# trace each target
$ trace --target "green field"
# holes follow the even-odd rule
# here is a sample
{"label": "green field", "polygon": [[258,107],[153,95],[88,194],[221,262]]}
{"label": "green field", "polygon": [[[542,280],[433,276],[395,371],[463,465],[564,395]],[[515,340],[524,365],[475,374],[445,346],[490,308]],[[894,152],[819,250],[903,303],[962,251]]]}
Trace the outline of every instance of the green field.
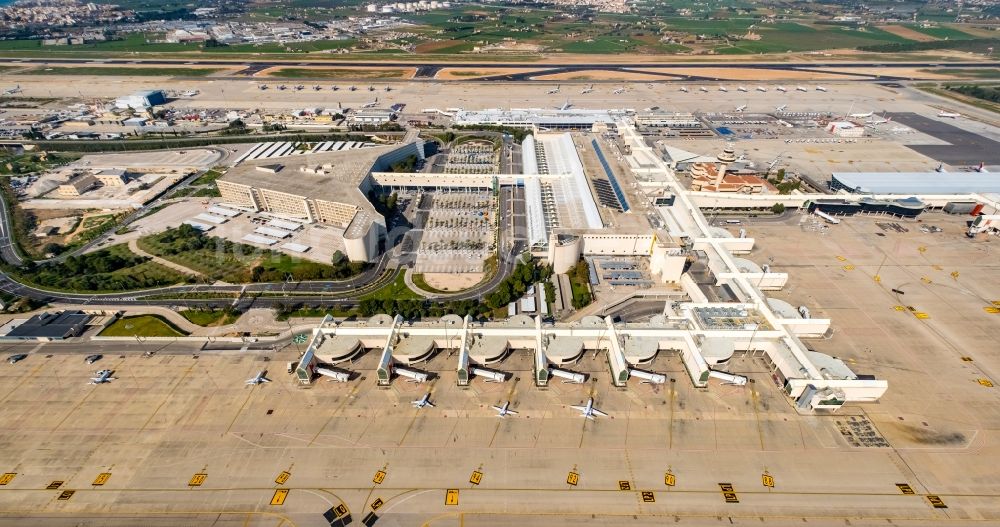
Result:
{"label": "green field", "polygon": [[113,337],[181,337],[189,335],[158,315],[139,315],[141,316],[124,317],[119,319],[104,329],[98,336]]}
{"label": "green field", "polygon": [[104,66],[73,66],[69,67],[54,67],[38,68],[26,71],[20,74],[27,75],[72,75],[105,76],[174,76],[182,77],[205,76],[221,71],[217,68],[167,67],[126,67]]}
{"label": "green field", "polygon": [[948,39],[952,40],[959,39],[967,39],[978,38],[974,36],[951,27],[945,26],[926,28],[922,28],[918,25],[909,25],[905,26],[910,29],[929,36],[940,39]]}
{"label": "green field", "polygon": [[794,23],[779,23],[760,27],[757,32],[762,38],[757,41],[743,40],[733,41],[730,45],[716,46],[715,51],[722,54],[773,53],[826,50],[830,49],[854,48],[859,46],[897,42],[902,43],[911,41],[878,28],[868,28],[856,29],[839,26],[810,26]]}
{"label": "green field", "polygon": [[422,297],[408,288],[405,282],[404,272],[400,272],[394,281],[377,290],[363,296],[359,300],[373,299],[376,300],[404,300],[421,299]]}
{"label": "green field", "polygon": [[224,310],[208,309],[187,309],[179,312],[189,321],[200,326],[207,327],[211,327],[231,324],[235,322],[240,316],[236,313]]}
{"label": "green field", "polygon": [[304,42],[274,43],[248,44],[239,44],[212,48],[206,52],[215,53],[304,53],[340,49],[349,49],[358,43],[354,38],[344,40],[321,40]]}
{"label": "green field", "polygon": [[165,43],[149,42],[163,36],[158,34],[148,34],[137,33],[128,35],[125,39],[91,43],[69,46],[42,46],[41,40],[6,40],[0,41],[0,50],[39,50],[55,52],[115,51],[128,52],[168,52],[199,51],[201,48],[200,44]]}

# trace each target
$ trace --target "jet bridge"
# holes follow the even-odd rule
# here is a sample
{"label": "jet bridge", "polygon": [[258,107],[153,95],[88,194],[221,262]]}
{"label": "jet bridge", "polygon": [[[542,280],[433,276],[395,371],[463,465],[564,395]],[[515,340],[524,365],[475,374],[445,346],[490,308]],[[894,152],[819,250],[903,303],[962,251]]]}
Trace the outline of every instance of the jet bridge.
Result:
{"label": "jet bridge", "polygon": [[390,385],[392,374],[392,355],[395,343],[398,341],[398,333],[403,320],[401,316],[397,314],[393,320],[392,327],[385,344],[376,369],[377,385],[382,387],[386,387]]}
{"label": "jet bridge", "polygon": [[629,377],[629,368],[622,347],[621,341],[618,334],[611,317],[605,317],[605,321],[607,326],[609,344],[607,352],[607,357],[611,372],[613,384],[617,387],[625,387]]}
{"label": "jet bridge", "polygon": [[541,325],[541,317],[535,317],[536,342],[535,357],[535,380],[536,386],[543,387],[548,385],[549,377],[548,361],[545,354],[545,349],[546,341],[542,334]]}
{"label": "jet bridge", "polygon": [[469,349],[471,342],[469,326],[471,319],[470,315],[465,315],[463,322],[463,326],[458,355],[457,378],[457,382],[459,386],[468,386],[470,378],[469,364],[470,366]]}

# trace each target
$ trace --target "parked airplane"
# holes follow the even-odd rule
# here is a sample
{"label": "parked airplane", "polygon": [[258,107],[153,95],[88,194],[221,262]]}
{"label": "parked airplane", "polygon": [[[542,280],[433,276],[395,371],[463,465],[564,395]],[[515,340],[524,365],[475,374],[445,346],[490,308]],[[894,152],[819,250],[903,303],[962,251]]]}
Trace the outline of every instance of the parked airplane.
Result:
{"label": "parked airplane", "polygon": [[706,93],[710,90],[707,87],[703,86],[702,85],[699,89],[701,92]]}
{"label": "parked airplane", "polygon": [[572,105],[567,99],[558,109],[562,111],[564,111],[570,109]]}
{"label": "parked airplane", "polygon": [[855,118],[862,119],[867,118],[873,116],[874,112],[870,111],[871,112],[863,113],[853,113],[849,114],[850,119],[851,118]]}
{"label": "parked airplane", "polygon": [[805,92],[808,92],[808,89],[805,87],[800,85],[796,87],[797,92],[798,91]]}
{"label": "parked airplane", "polygon": [[373,92],[375,91],[375,89],[373,85],[369,85],[368,90],[368,91]]}
{"label": "parked airplane", "polygon": [[775,108],[776,113],[777,112],[783,112],[786,108],[787,110],[787,105],[785,104],[781,105]]}
{"label": "parked airplane", "polygon": [[594,402],[593,398],[590,398],[585,406],[571,405],[572,408],[581,412],[581,416],[590,420],[596,420],[597,416],[605,417],[608,415],[594,407]]}
{"label": "parked airplane", "polygon": [[339,89],[340,88],[336,85],[334,85],[330,88],[334,91],[338,91]]}
{"label": "parked airplane", "polygon": [[891,117],[885,118],[884,116],[881,118],[876,117],[866,120],[865,123],[871,125],[875,125],[884,124],[889,122],[893,119]]}
{"label": "parked airplane", "polygon": [[250,385],[257,385],[271,382],[271,380],[266,377],[267,370],[261,370],[256,376],[247,380],[245,384]]}
{"label": "parked airplane", "polygon": [[298,85],[296,85],[295,88],[298,91],[300,91],[304,89],[305,87],[304,85],[300,84]]}
{"label": "parked airplane", "polygon": [[384,89],[385,92],[389,92],[393,89],[388,85],[386,85]]}
{"label": "parked airplane", "polygon": [[939,163],[939,165],[935,168],[935,172],[937,172],[941,173],[945,172],[943,165],[943,163]]}
{"label": "parked airplane", "polygon": [[426,406],[435,407],[435,406],[430,400],[430,392],[427,392],[421,399],[412,401],[411,403],[414,407],[418,409],[426,407]]}
{"label": "parked airplane", "polygon": [[742,86],[738,86],[738,88],[737,88],[739,92],[748,92],[748,90],[746,87]]}
{"label": "parked airplane", "polygon": [[736,112],[744,112],[748,107],[747,103],[743,105],[737,106],[735,109]]}
{"label": "parked airplane", "polygon": [[283,91],[287,89],[287,86],[283,84],[282,84],[278,86],[278,89]]}
{"label": "parked airplane", "polygon": [[368,108],[372,108],[378,105],[378,97],[377,97],[371,102],[369,102],[362,105],[362,109]]}
{"label": "parked airplane", "polygon": [[780,92],[787,92],[787,91],[786,87],[780,85],[776,87],[776,90]]}
{"label": "parked airplane", "polygon": [[15,87],[11,88],[5,89],[3,93],[5,95],[10,95],[19,93],[23,92],[18,83]]}
{"label": "parked airplane", "polygon": [[180,94],[183,97],[192,97],[196,96],[201,92],[197,90],[188,90],[190,91],[185,91]]}
{"label": "parked airplane", "polygon": [[957,118],[961,117],[961,114],[953,112],[942,111],[938,113],[938,117],[947,118]]}
{"label": "parked airplane", "polygon": [[509,415],[517,415],[518,412],[509,409],[510,405],[510,401],[506,401],[502,407],[496,406],[491,407],[498,412],[496,417],[503,418]]}
{"label": "parked airplane", "polygon": [[264,84],[261,84],[257,87],[261,90],[266,90],[268,89],[268,85]]}
{"label": "parked airplane", "polygon": [[767,88],[766,88],[762,86],[757,86],[756,89],[757,91],[762,92],[767,92]]}
{"label": "parked airplane", "polygon": [[986,173],[990,172],[985,168],[985,166],[984,162],[980,162],[978,166],[974,168],[975,171],[981,173]]}
{"label": "parked airplane", "polygon": [[109,383],[117,378],[111,377],[113,371],[105,369],[100,371],[96,372],[97,377],[92,377],[89,384],[95,385],[100,384]]}
{"label": "parked airplane", "polygon": [[314,85],[313,88],[316,91],[320,91],[322,90],[322,86],[318,85]]}
{"label": "parked airplane", "polygon": [[627,87],[623,86],[619,88],[614,90],[613,93],[614,94],[616,95],[625,93]]}
{"label": "parked airplane", "polygon": [[689,92],[689,89],[687,87],[683,86],[681,86],[680,89],[681,92],[685,92],[685,93]]}
{"label": "parked airplane", "polygon": [[724,86],[719,86],[718,89],[721,92],[728,92],[728,88]]}
{"label": "parked airplane", "polygon": [[581,91],[581,94],[586,94],[590,93],[594,91],[593,86],[593,84],[592,84],[590,85],[589,85]]}
{"label": "parked airplane", "polygon": [[547,93],[550,94],[556,94],[560,92],[560,85],[557,85],[556,87],[549,90],[548,91]]}
{"label": "parked airplane", "polygon": [[818,85],[817,84],[816,89],[818,91],[825,92],[829,91],[824,86]]}
{"label": "parked airplane", "polygon": [[351,85],[349,88],[350,92],[351,90],[352,92],[357,90],[357,87],[355,85]]}

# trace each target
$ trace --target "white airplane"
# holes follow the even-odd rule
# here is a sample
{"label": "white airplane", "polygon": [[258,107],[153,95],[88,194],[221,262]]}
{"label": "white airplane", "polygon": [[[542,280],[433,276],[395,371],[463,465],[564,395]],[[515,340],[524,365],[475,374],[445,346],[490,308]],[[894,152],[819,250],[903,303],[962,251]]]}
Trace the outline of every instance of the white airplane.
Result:
{"label": "white airplane", "polygon": [[747,103],[743,105],[737,106],[735,109],[736,112],[744,112],[748,107]]}
{"label": "white airplane", "polygon": [[350,92],[351,90],[352,92],[357,90],[357,87],[355,85],[351,85],[349,88]]}
{"label": "white airplane", "polygon": [[710,90],[707,87],[703,86],[702,85],[699,89],[701,92],[706,93]]}
{"label": "white airplane", "polygon": [[547,93],[550,94],[556,94],[560,92],[560,85],[557,85],[556,87],[549,90],[548,91]]}
{"label": "white airplane", "polygon": [[851,118],[855,118],[862,119],[867,118],[873,116],[874,112],[870,111],[871,112],[863,113],[853,113],[849,114],[850,119]]}
{"label": "white airplane", "polygon": [[334,91],[338,91],[339,89],[340,88],[336,85],[334,85],[330,88]]}
{"label": "white airplane", "polygon": [[362,109],[369,108],[374,108],[378,103],[378,97],[377,97],[371,102],[369,102],[362,105]]}
{"label": "white airplane", "polygon": [[386,85],[384,89],[385,92],[389,92],[393,89],[388,85]]}
{"label": "white airplane", "polygon": [[95,385],[100,384],[109,383],[117,378],[111,377],[113,371],[105,369],[100,371],[96,372],[97,377],[92,377],[89,384]]}
{"label": "white airplane", "polygon": [[413,407],[419,409],[427,406],[434,407],[436,406],[430,401],[430,392],[427,392],[421,399],[412,401],[411,403]]}
{"label": "white airplane", "polygon": [[728,88],[724,86],[719,86],[718,89],[721,92],[728,92]]}
{"label": "white airplane", "polygon": [[961,114],[953,112],[942,111],[938,113],[938,117],[947,118],[953,118],[953,119],[961,117]]}
{"label": "white airplane", "polygon": [[507,401],[502,407],[498,406],[492,406],[492,408],[498,412],[496,417],[503,418],[509,415],[517,415],[518,412],[509,409],[510,405],[510,401]]}
{"label": "white airplane", "polygon": [[18,83],[15,87],[6,89],[3,92],[4,95],[10,95],[19,93],[23,92]]}
{"label": "white airplane", "polygon": [[254,378],[247,379],[245,384],[250,385],[257,385],[271,382],[271,380],[266,377],[267,370],[261,370]]}
{"label": "white airplane", "polygon": [[757,91],[762,92],[767,92],[767,88],[766,88],[762,86],[757,86],[756,89]]}
{"label": "white airplane", "polygon": [[305,87],[304,85],[300,84],[298,85],[296,85],[295,88],[298,91],[300,91],[304,89]]}
{"label": "white airplane", "polygon": [[192,97],[196,96],[201,92],[197,90],[188,90],[190,91],[185,91],[181,93],[182,98],[183,97]]}
{"label": "white airplane", "polygon": [[266,90],[268,89],[268,85],[264,84],[261,84],[257,87],[261,90]]}
{"label": "white airplane", "polygon": [[816,89],[818,91],[825,92],[829,91],[824,86],[818,85],[817,84]]}
{"label": "white airplane", "polygon": [[581,91],[581,94],[587,94],[593,92],[593,84],[589,85]]}
{"label": "white airplane", "polygon": [[748,92],[748,90],[746,87],[742,86],[738,86],[738,88],[737,88],[739,92]]}
{"label": "white airplane", "polygon": [[893,119],[891,117],[887,118],[881,118],[876,117],[866,120],[866,124],[875,125],[884,124],[889,122]]}
{"label": "white airplane", "polygon": [[775,108],[775,111],[778,112],[783,112],[786,108],[787,110],[787,106],[786,103]]}
{"label": "white airplane", "polygon": [[680,89],[681,92],[685,92],[685,93],[689,92],[689,89],[687,87],[683,86],[681,86]]}
{"label": "white airplane", "polygon": [[564,111],[570,109],[572,105],[567,99],[558,109],[562,111]]}
{"label": "white airplane", "polygon": [[614,92],[612,93],[616,95],[625,93],[627,87],[623,86],[622,87],[617,89],[613,91]]}
{"label": "white airplane", "polygon": [[943,165],[943,163],[939,163],[939,165],[935,168],[935,172],[944,173],[945,171]]}
{"label": "white airplane", "polygon": [[808,92],[808,89],[805,87],[800,85],[796,87],[797,92],[798,91],[805,92]]}
{"label": "white airplane", "polygon": [[375,89],[373,85],[369,85],[368,90],[368,91],[373,92],[375,91]]}
{"label": "white airplane", "polygon": [[776,90],[780,92],[787,92],[787,91],[786,87],[780,85],[776,87]]}
{"label": "white airplane", "polygon": [[287,89],[287,86],[283,84],[282,84],[278,86],[278,89],[283,91]]}
{"label": "white airplane", "polygon": [[595,408],[593,398],[590,398],[585,406],[575,405],[571,405],[571,408],[575,409],[581,412],[581,416],[590,420],[596,420],[597,416],[605,417],[609,415]]}
{"label": "white airplane", "polygon": [[320,91],[322,90],[322,86],[318,85],[314,85],[313,88],[316,91]]}

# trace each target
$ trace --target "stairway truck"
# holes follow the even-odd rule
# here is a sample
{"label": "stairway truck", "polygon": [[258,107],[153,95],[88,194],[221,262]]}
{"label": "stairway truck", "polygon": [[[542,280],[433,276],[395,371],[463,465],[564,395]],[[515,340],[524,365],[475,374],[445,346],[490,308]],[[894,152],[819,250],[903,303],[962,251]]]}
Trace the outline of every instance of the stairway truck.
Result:
{"label": "stairway truck", "polygon": [[550,368],[549,371],[552,376],[562,378],[566,383],[581,384],[587,381],[587,375],[585,374],[557,368]]}
{"label": "stairway truck", "polygon": [[427,373],[400,367],[396,367],[392,370],[399,376],[407,378],[414,382],[421,383],[428,382],[429,376]]}
{"label": "stairway truck", "polygon": [[337,382],[348,382],[350,378],[350,374],[346,372],[337,371],[330,369],[321,367],[317,367],[314,371],[318,374],[332,379]]}
{"label": "stairway truck", "polygon": [[636,369],[629,369],[629,373],[631,377],[635,377],[640,379],[644,382],[652,384],[662,384],[666,383],[667,377],[663,374]]}
{"label": "stairway truck", "polygon": [[724,383],[739,386],[745,386],[749,380],[746,377],[739,375],[718,371],[712,370],[708,373],[710,377],[718,379]]}

